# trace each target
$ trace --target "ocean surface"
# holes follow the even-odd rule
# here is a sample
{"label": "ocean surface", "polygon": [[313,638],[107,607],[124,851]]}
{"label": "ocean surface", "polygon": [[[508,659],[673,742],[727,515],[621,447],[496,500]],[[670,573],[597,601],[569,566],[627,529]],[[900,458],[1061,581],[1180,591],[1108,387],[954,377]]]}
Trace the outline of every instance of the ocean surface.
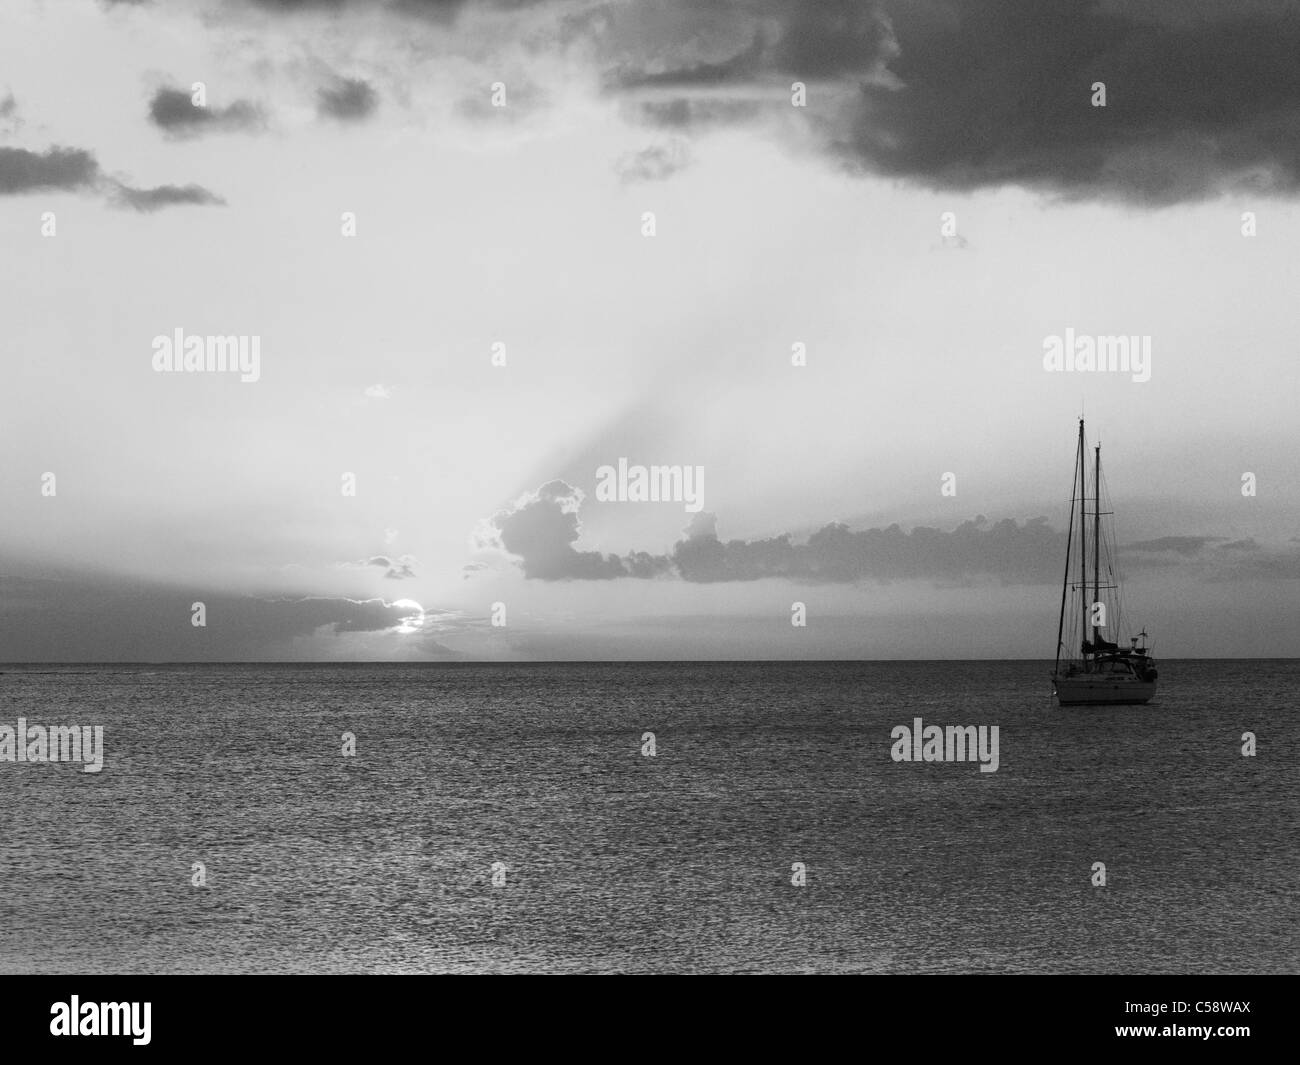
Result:
{"label": "ocean surface", "polygon": [[[1300,972],[1300,661],[1162,662],[1158,700],[1144,707],[1055,708],[1045,662],[398,665],[0,666],[0,723],[103,725],[105,768],[0,762],[0,971],[59,973],[264,972],[1265,973]],[[977,763],[894,763],[890,730],[918,718],[931,725],[999,725],[999,770],[982,774]],[[1241,755],[1245,731],[1257,735],[1256,756]],[[356,756],[342,755],[344,732],[355,734]],[[1106,886],[1093,886],[1095,862],[1105,863]],[[655,756],[643,755],[643,733],[654,732]],[[203,863],[206,886],[193,886],[194,863]]]}

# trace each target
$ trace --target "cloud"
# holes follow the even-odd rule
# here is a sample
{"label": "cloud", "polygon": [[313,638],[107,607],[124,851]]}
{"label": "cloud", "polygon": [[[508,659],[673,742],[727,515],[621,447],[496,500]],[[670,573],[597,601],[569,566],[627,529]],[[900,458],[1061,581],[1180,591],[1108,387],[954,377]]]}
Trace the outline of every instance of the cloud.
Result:
{"label": "cloud", "polygon": [[[0,641],[8,661],[219,661],[353,659],[456,656],[435,639],[464,627],[463,615],[437,609],[423,610],[417,629],[412,630],[413,609],[382,598],[358,600],[339,596],[269,597],[227,595],[198,588],[184,592],[132,578],[92,577],[69,573],[53,579],[0,575]],[[191,603],[205,602],[207,627],[191,626]]]}
{"label": "cloud", "polygon": [[690,156],[687,142],[678,139],[664,145],[651,145],[639,151],[625,154],[615,165],[616,172],[622,181],[627,184],[639,182],[664,180],[688,165]]}
{"label": "cloud", "polygon": [[339,78],[333,85],[317,89],[317,108],[320,115],[343,121],[361,121],[373,114],[378,107],[378,95],[371,85],[362,79],[347,79]]}
{"label": "cloud", "polygon": [[295,13],[312,10],[337,10],[348,6],[348,0],[248,0],[254,5],[271,11],[287,13]]}
{"label": "cloud", "polygon": [[[1059,585],[1067,534],[1051,527],[1045,517],[991,522],[981,514],[948,531],[920,525],[906,532],[898,525],[854,531],[842,522],[830,522],[799,543],[790,532],[766,539],[724,541],[718,536],[716,515],[704,511],[694,515],[683,536],[666,555],[635,551],[622,555],[576,550],[573,545],[581,536],[580,510],[585,496],[581,490],[557,479],[526,495],[485,523],[477,545],[514,556],[527,578],[547,581],[675,578],[694,584],[782,579],[810,583],[925,581],[951,586],[991,580],[1006,585]],[[1300,550],[1267,548],[1250,538],[1230,541],[1223,537],[1170,536],[1124,545],[1120,555],[1131,571],[1188,565],[1201,578],[1217,580],[1300,579]],[[467,576],[486,567],[480,560],[463,567]]]}
{"label": "cloud", "polygon": [[737,52],[719,60],[694,60],[673,64],[670,59],[665,70],[641,70],[631,67],[615,70],[606,75],[606,84],[624,89],[654,87],[690,88],[699,87],[710,87],[753,80],[764,71],[765,36],[760,27],[756,26],[751,41]]}
{"label": "cloud", "polygon": [[[522,75],[514,76],[503,73],[500,77],[482,85],[457,100],[455,110],[458,115],[472,122],[513,123],[529,120],[549,104],[551,96],[546,90]],[[494,104],[495,91],[489,86],[498,79],[505,85],[504,106]]]}
{"label": "cloud", "polygon": [[339,597],[265,598],[244,597],[231,605],[209,602],[209,621],[225,612],[238,616],[239,626],[278,636],[302,636],[323,631],[333,634],[349,632],[376,632],[396,628],[412,614],[411,608],[397,605],[381,598],[358,600]]}
{"label": "cloud", "polygon": [[[1204,198],[1232,185],[1293,193],[1300,184],[1300,158],[1295,147],[1300,111],[1300,82],[1293,63],[1300,35],[1296,20],[1245,14],[1168,26],[1134,16],[1132,3],[1104,9],[1089,0],[982,0],[947,10],[953,17],[943,20],[895,19],[898,52],[888,65],[899,86],[866,85],[835,149],[849,162],[871,171],[953,190],[1018,184],[1071,198],[1114,198],[1153,206]],[[1092,106],[1093,83],[1106,85],[1106,107]],[[889,13],[901,12],[904,5],[889,3]]]}
{"label": "cloud", "polygon": [[1241,549],[1247,553],[1233,556],[1227,568],[1211,574],[1214,579],[1239,580],[1260,580],[1270,582],[1280,580],[1300,580],[1300,551],[1281,551],[1273,549],[1267,549],[1257,546]]}
{"label": "cloud", "polygon": [[209,132],[228,132],[257,130],[265,126],[265,119],[259,107],[246,100],[238,100],[223,108],[217,108],[195,105],[189,92],[179,89],[163,87],[158,89],[152,98],[149,109],[150,121],[173,137],[190,137]]}
{"label": "cloud", "polygon": [[392,389],[380,383],[365,387],[364,394],[367,398],[380,399],[386,400],[392,397]]}
{"label": "cloud", "polygon": [[[330,612],[337,614],[341,612],[343,616],[326,623],[335,633],[354,631],[368,632],[397,627],[411,615],[411,607],[394,605],[382,599],[360,601],[344,600],[323,600]],[[301,607],[304,601],[299,600],[295,605]]]}
{"label": "cloud", "polygon": [[193,184],[183,186],[167,185],[146,189],[140,189],[118,184],[114,198],[119,203],[141,212],[153,212],[167,206],[180,205],[225,205],[224,200],[201,186]]}
{"label": "cloud", "polygon": [[800,544],[789,533],[767,539],[721,541],[717,534],[715,514],[696,513],[684,535],[667,555],[635,552],[622,556],[573,549],[581,534],[579,511],[584,497],[582,491],[557,479],[491,518],[484,543],[518,557],[526,578],[546,580],[677,577],[690,583],[740,582],[771,578],[833,583],[908,580],[960,581],[983,576],[1015,585],[1058,582],[1066,535],[1051,528],[1043,517],[1020,524],[1008,518],[991,525],[982,515],[949,532],[921,526],[905,533],[898,525],[855,531],[840,523],[829,523]]}
{"label": "cloud", "polygon": [[1168,536],[1155,539],[1131,543],[1124,547],[1126,552],[1157,553],[1174,553],[1185,556],[1191,556],[1198,553],[1209,544],[1222,541],[1223,537],[1187,536]]}
{"label": "cloud", "polygon": [[701,99],[669,98],[637,101],[631,113],[640,122],[665,129],[678,130],[697,130],[708,127],[740,124],[756,120],[765,110],[762,102],[750,99]]}
{"label": "cloud", "polygon": [[[497,14],[533,7],[549,22],[527,44],[531,55],[551,45],[562,59],[581,54],[592,62],[603,93],[623,102],[626,118],[667,130],[690,131],[768,121],[801,153],[811,148],[850,174],[884,176],[927,188],[959,192],[1020,186],[1058,199],[1116,201],[1150,207],[1202,200],[1224,192],[1293,196],[1300,192],[1300,21],[1288,3],[1160,3],[1142,0],[663,0],[654,4],[512,0],[245,0],[246,6],[288,17],[306,14],[415,16],[447,24],[471,9]],[[191,107],[185,93],[167,88],[154,101],[154,120],[175,135],[258,125],[261,115],[246,101],[207,111]],[[524,121],[547,99],[526,77],[508,76],[510,107],[494,109],[481,87],[453,105],[463,117],[500,124]],[[362,120],[374,111],[376,96],[367,81],[353,78],[319,91],[320,114],[344,121]],[[674,165],[653,152],[618,164],[633,181],[665,176]],[[464,59],[481,59],[486,19],[452,44]],[[791,108],[790,88],[796,80],[807,85],[807,107]],[[1095,82],[1106,84],[1106,107],[1092,106]]]}
{"label": "cloud", "polygon": [[616,556],[587,551],[576,551],[572,545],[581,535],[578,513],[584,495],[581,490],[560,480],[554,480],[521,498],[513,507],[499,512],[488,522],[486,542],[520,558],[525,577],[546,580],[583,579],[611,579],[628,575],[623,565]]}
{"label": "cloud", "polygon": [[919,526],[906,533],[899,525],[855,531],[842,523],[830,523],[811,535],[805,543],[795,543],[790,533],[757,541],[719,540],[712,517],[700,514],[672,551],[672,563],[683,579],[698,582],[745,581],[776,577],[803,581],[845,583],[863,581],[925,580],[951,582],[986,576],[1011,584],[1036,584],[1057,581],[1065,546],[1064,534],[1052,529],[1043,517],[1020,524],[1008,518],[990,525],[982,515],[949,531]]}
{"label": "cloud", "polygon": [[[257,7],[272,12],[291,15],[314,11],[332,12],[355,11],[382,8],[401,14],[420,17],[441,23],[452,22],[469,0],[246,0]],[[499,0],[500,7],[519,6],[527,0]]]}
{"label": "cloud", "polygon": [[411,556],[403,556],[400,558],[392,561],[390,567],[384,574],[386,579],[399,580],[413,578],[417,576],[413,566],[416,560]]}
{"label": "cloud", "polygon": [[107,196],[111,203],[144,212],[152,212],[168,206],[189,204],[202,205],[221,205],[226,201],[199,185],[166,185],[149,188],[137,188],[103,174],[93,154],[85,150],[55,146],[41,153],[19,148],[0,147],[0,195],[16,195],[48,190],[69,191],[97,191]]}
{"label": "cloud", "polygon": [[[714,88],[770,81],[796,79],[807,81],[880,76],[884,63],[898,51],[891,24],[881,7],[862,0],[753,0],[737,3],[700,5],[693,11],[691,0],[678,0],[676,17],[661,18],[652,24],[634,13],[621,23],[613,18],[606,45],[642,53],[608,72],[605,84],[623,88]],[[676,28],[677,39],[663,39]]]}
{"label": "cloud", "polygon": [[[639,103],[644,118],[661,125],[684,128],[743,104],[747,89],[788,90],[792,79],[809,86],[809,106],[800,112],[826,152],[852,172],[889,176],[932,188],[961,191],[1019,185],[1065,199],[1119,200],[1151,207],[1204,199],[1229,189],[1290,195],[1300,191],[1300,106],[1300,23],[1290,11],[1238,5],[1202,6],[1193,15],[1132,0],[926,0],[880,0],[876,5],[849,0],[759,0],[698,6],[675,0],[653,18],[632,10],[584,25],[609,60],[605,86],[611,94],[658,93],[661,99]],[[1095,82],[1106,85],[1106,107],[1092,106]]]}
{"label": "cloud", "polygon": [[0,147],[0,195],[6,195],[45,190],[78,190],[93,186],[99,178],[99,167],[93,155],[86,150],[60,147],[52,147],[41,153],[18,148]]}
{"label": "cloud", "polygon": [[1182,566],[1199,580],[1226,581],[1268,581],[1300,579],[1300,551],[1287,545],[1299,542],[1300,538],[1294,538],[1286,545],[1276,546],[1261,544],[1253,538],[1230,540],[1225,537],[1193,536],[1170,536],[1125,545],[1121,552],[1128,569],[1165,569]]}
{"label": "cloud", "polygon": [[888,78],[883,66],[895,51],[889,21],[876,6],[856,0],[822,0],[816,4],[790,0],[749,0],[745,2],[694,4],[686,0],[675,0],[650,12],[637,4],[614,10],[607,6],[572,21],[608,61],[601,80],[606,92],[628,98],[628,118],[660,127],[683,130],[753,122],[763,116],[790,115],[792,83],[797,80],[810,84],[840,79],[839,95],[853,95],[863,81]]}
{"label": "cloud", "polygon": [[353,562],[339,564],[345,568],[365,569],[374,567],[383,568],[386,572],[382,575],[387,579],[399,580],[413,578],[417,576],[414,566],[419,563],[413,556],[405,555],[395,558],[384,555],[379,555]]}

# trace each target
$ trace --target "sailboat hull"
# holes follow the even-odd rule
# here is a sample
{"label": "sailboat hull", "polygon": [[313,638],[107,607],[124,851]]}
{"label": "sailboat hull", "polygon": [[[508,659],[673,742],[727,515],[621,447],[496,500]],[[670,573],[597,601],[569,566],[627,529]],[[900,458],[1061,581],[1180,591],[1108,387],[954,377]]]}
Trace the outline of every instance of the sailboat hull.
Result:
{"label": "sailboat hull", "polygon": [[1072,676],[1053,677],[1055,692],[1059,705],[1120,704],[1144,704],[1150,701],[1156,693],[1157,681],[1120,677],[1114,677],[1103,674],[1080,674]]}

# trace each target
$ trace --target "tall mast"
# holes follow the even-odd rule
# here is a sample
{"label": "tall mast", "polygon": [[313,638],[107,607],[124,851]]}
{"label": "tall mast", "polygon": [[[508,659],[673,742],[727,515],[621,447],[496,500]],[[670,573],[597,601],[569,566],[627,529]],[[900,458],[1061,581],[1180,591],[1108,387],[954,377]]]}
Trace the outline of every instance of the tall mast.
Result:
{"label": "tall mast", "polygon": [[[1094,604],[1099,601],[1100,519],[1100,445],[1097,443],[1095,451],[1095,483],[1094,516],[1094,593],[1093,600]],[[1093,626],[1093,642],[1095,650],[1098,642],[1098,627]]]}
{"label": "tall mast", "polygon": [[[1073,473],[1071,479],[1072,487],[1071,509],[1067,523],[1067,547],[1065,567],[1063,578],[1061,602],[1058,620],[1058,639],[1056,647],[1056,656],[1055,671],[1059,673],[1067,592],[1069,584],[1069,578],[1070,559],[1072,548],[1072,539],[1074,512]],[[1076,466],[1078,461],[1078,454],[1076,454]]]}
{"label": "tall mast", "polygon": [[[1080,569],[1079,578],[1082,619],[1080,634],[1081,642],[1088,629],[1088,619],[1089,611],[1086,590],[1086,457],[1084,429],[1084,421],[1081,416],[1079,423],[1078,458],[1079,478],[1080,516]],[[1081,648],[1081,658],[1086,672],[1087,668],[1087,660]]]}

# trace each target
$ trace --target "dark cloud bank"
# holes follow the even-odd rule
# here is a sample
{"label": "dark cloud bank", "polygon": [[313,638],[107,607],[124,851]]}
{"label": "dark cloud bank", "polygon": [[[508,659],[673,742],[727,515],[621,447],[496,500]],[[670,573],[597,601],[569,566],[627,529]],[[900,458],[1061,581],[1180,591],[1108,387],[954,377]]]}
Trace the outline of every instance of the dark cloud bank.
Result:
{"label": "dark cloud bank", "polygon": [[566,482],[550,481],[515,507],[496,514],[489,522],[495,543],[518,559],[526,577],[547,580],[676,577],[692,582],[746,581],[773,578],[820,582],[887,581],[917,579],[959,581],[974,577],[989,577],[1009,583],[1045,583],[1059,579],[1066,538],[1040,518],[1020,524],[1007,519],[991,524],[981,516],[948,532],[921,526],[905,533],[899,526],[855,531],[840,523],[830,523],[799,544],[788,534],[760,541],[722,540],[717,536],[715,515],[696,514],[684,536],[666,556],[637,552],[622,556],[574,549],[581,532],[579,513],[581,494]]}
{"label": "dark cloud bank", "polygon": [[[311,636],[342,637],[354,633],[372,633],[377,641],[412,614],[412,610],[380,599],[356,600],[340,597],[261,598],[196,591],[184,595],[171,588],[102,576],[23,577],[0,574],[0,601],[9,607],[0,611],[0,663],[30,661],[145,661],[272,660],[310,656],[328,647],[302,640]],[[427,633],[400,636],[402,645],[433,656],[453,655]],[[202,601],[206,608],[206,627],[191,625],[191,602]]]}
{"label": "dark cloud bank", "polygon": [[[488,542],[517,558],[526,578],[545,580],[605,580],[621,578],[674,578],[700,583],[778,578],[803,582],[847,583],[922,580],[949,585],[988,579],[1005,584],[1057,584],[1061,579],[1067,538],[1042,516],[1019,523],[1009,518],[990,523],[982,514],[948,531],[922,526],[905,532],[899,525],[855,531],[839,521],[827,524],[800,543],[790,533],[764,540],[720,540],[713,514],[697,513],[683,536],[666,555],[641,552],[620,555],[578,550],[573,546],[581,536],[581,491],[556,479],[490,519]],[[1251,539],[1228,542],[1222,537],[1173,536],[1126,545],[1122,551],[1132,568],[1157,569],[1179,564],[1202,565],[1218,579],[1300,579],[1300,552],[1271,553]]]}
{"label": "dark cloud bank", "polygon": [[[789,80],[809,84],[808,120],[819,130],[825,149],[853,170],[891,176],[938,188],[961,190],[1016,184],[1068,198],[1112,198],[1150,206],[1200,199],[1230,187],[1292,195],[1300,186],[1300,19],[1295,9],[1228,3],[1199,5],[1194,15],[1150,3],[1079,0],[883,0],[875,5],[847,0],[755,0],[749,3],[699,5],[713,14],[704,31],[680,0],[680,33],[634,63],[625,61],[609,74],[610,91],[654,96],[641,104],[644,119],[659,125],[688,126],[703,121],[753,116],[753,88],[769,86],[775,106],[789,110]],[[717,40],[732,42],[731,54],[701,56]],[[1106,107],[1092,106],[1093,83],[1106,85]]]}
{"label": "dark cloud bank", "polygon": [[[808,105],[797,111],[826,154],[849,169],[957,191],[1013,185],[1065,198],[1110,199],[1151,207],[1202,199],[1228,189],[1287,196],[1300,190],[1300,14],[1293,4],[1248,0],[1189,3],[1118,0],[665,0],[659,3],[595,4],[570,0],[244,0],[236,5],[290,17],[306,12],[346,14],[380,8],[398,16],[423,16],[450,25],[471,7],[500,12],[523,6],[553,10],[563,44],[586,47],[602,69],[605,93],[626,99],[633,114],[648,124],[682,131],[796,113],[789,103],[791,81],[807,83]],[[363,86],[323,94],[321,112],[340,118],[363,118],[374,105]],[[1106,84],[1106,107],[1093,107],[1093,83]]]}

